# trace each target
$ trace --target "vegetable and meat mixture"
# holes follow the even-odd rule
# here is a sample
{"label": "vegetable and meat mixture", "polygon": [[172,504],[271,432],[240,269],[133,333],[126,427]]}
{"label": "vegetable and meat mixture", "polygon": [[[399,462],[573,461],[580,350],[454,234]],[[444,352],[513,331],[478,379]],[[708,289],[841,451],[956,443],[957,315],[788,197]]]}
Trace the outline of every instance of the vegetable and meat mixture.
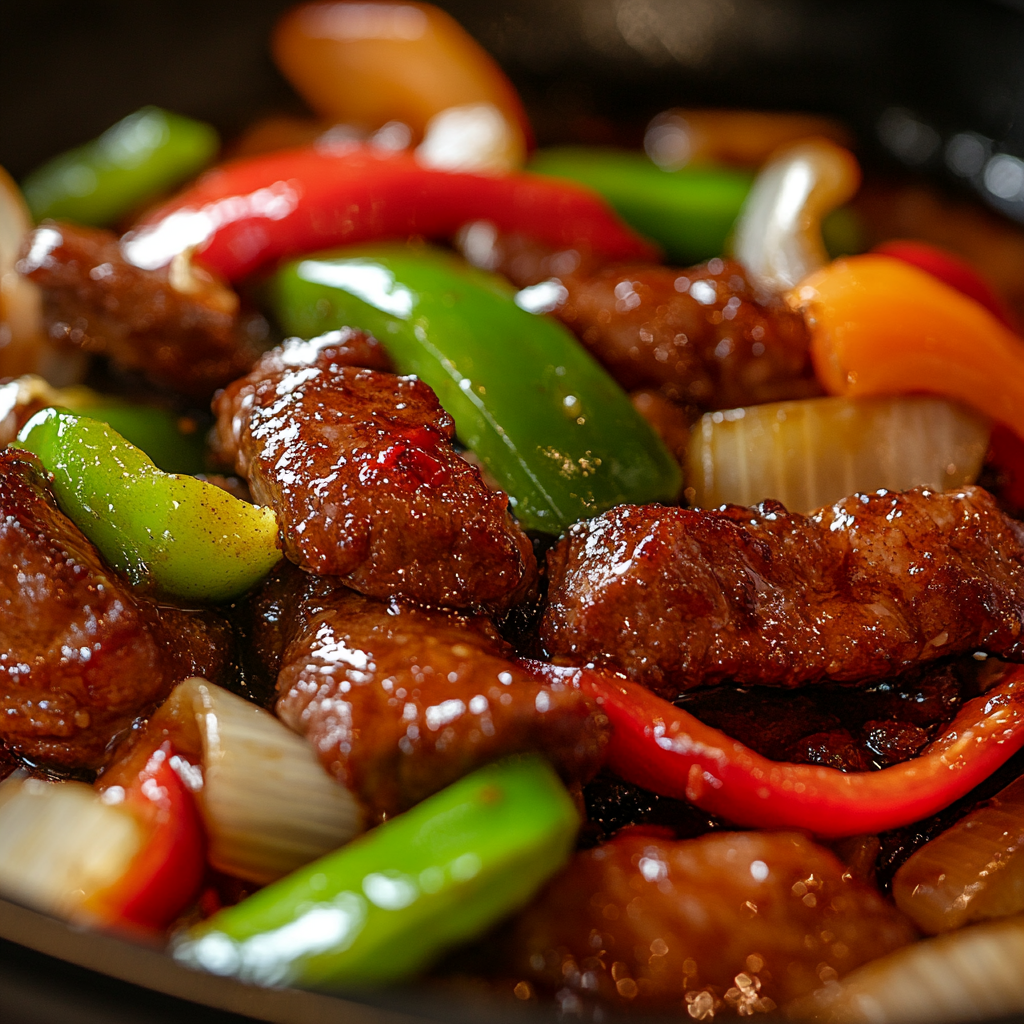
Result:
{"label": "vegetable and meat mixture", "polygon": [[420,979],[451,993],[465,988],[598,1020],[608,1007],[699,1020],[780,1012],[796,1020],[949,1021],[1024,1013],[1024,337],[1024,237],[994,214],[860,170],[846,128],[820,116],[674,109],[653,118],[643,152],[579,146],[537,150],[522,103],[496,63],[443,11],[406,0],[317,0],[288,10],[274,31],[273,55],[310,112],[264,118],[223,150],[212,127],[148,107],[16,183],[0,179],[0,894],[74,923],[162,941],[180,964],[257,984],[344,988]]}

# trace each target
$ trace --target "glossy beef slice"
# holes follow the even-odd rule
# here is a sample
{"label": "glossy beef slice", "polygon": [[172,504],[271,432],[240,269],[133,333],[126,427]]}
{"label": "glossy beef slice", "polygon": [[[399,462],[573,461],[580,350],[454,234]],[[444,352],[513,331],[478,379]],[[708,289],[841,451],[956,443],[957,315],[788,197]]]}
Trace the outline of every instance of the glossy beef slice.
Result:
{"label": "glossy beef slice", "polygon": [[126,261],[116,236],[108,231],[49,221],[28,236],[18,270],[42,287],[44,311],[49,336],[55,341],[108,357],[121,367],[143,373],[153,384],[203,399],[248,370],[260,352],[249,330],[257,323],[238,316],[236,295],[182,261],[158,271],[143,270]]}
{"label": "glossy beef slice", "polygon": [[[398,813],[485,763],[517,752],[542,752],[568,781],[588,780],[597,770],[604,752],[606,721],[595,705],[575,689],[538,682],[509,659],[510,651],[485,617],[383,604],[321,578],[294,579],[290,583],[278,576],[267,588],[296,587],[275,605],[294,631],[289,638],[271,621],[264,650],[285,644],[278,679],[277,716],[309,739],[327,770],[356,793],[373,816],[379,819]],[[276,602],[257,598],[257,605],[265,610]]]}
{"label": "glossy beef slice", "polygon": [[220,450],[248,477],[255,501],[274,507],[281,524],[287,557],[310,572],[344,577],[346,584],[368,595],[456,607],[504,608],[526,593],[534,584],[537,564],[529,541],[508,513],[506,495],[486,488],[477,470],[459,456],[453,445],[454,425],[430,388],[417,379],[349,365],[350,350],[376,351],[364,337],[337,344],[297,343],[262,360],[253,373],[224,392],[215,402]]}
{"label": "glossy beef slice", "polygon": [[780,299],[756,293],[738,262],[716,258],[687,270],[650,264],[600,266],[583,251],[551,252],[518,235],[497,236],[487,252],[468,255],[501,272],[521,287],[545,282],[535,294],[546,310],[564,322],[627,390],[654,388],[674,402],[703,409],[719,409],[819,395],[810,360],[809,338],[801,316],[791,311]]}
{"label": "glossy beef slice", "polygon": [[164,698],[178,680],[198,674],[216,681],[224,677],[233,645],[227,624],[215,613],[195,613],[157,604],[133,592],[128,583],[103,564],[96,549],[56,505],[35,458],[12,448],[0,453],[0,739],[14,751],[33,760],[68,767],[97,767],[103,763],[113,742],[126,731],[136,717]]}
{"label": "glossy beef slice", "polygon": [[[672,1010],[683,1020],[766,1013],[841,976],[861,964],[912,941],[914,928],[874,890],[855,880],[835,856],[799,834],[762,832],[713,834],[675,842],[637,828],[599,847],[579,853],[516,921],[507,954],[518,996],[534,991],[556,995],[564,1011],[581,1010],[583,1001],[595,997],[623,1007]],[[508,962],[498,968],[507,977]]]}
{"label": "glossy beef slice", "polygon": [[749,509],[731,505],[715,512],[625,505],[573,528],[549,554],[550,589],[540,635],[551,656],[614,667],[669,698],[689,688],[731,680],[740,685],[761,684],[795,686],[822,681],[855,682],[891,677],[920,663],[963,652],[982,651],[1019,661],[1024,652],[1024,526],[1001,513],[990,495],[977,486],[941,493],[921,488],[906,492],[857,495],[808,516],[789,513],[775,501]]}

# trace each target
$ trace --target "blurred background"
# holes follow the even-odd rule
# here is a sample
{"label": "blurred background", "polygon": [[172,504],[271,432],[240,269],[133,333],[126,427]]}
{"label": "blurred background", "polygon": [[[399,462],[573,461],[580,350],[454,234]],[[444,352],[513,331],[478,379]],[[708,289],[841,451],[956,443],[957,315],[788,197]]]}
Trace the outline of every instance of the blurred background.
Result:
{"label": "blurred background", "polygon": [[[503,65],[525,98],[540,142],[638,143],[648,119],[665,107],[702,105],[802,109],[841,114],[855,129],[867,158],[914,167],[981,193],[990,204],[1024,221],[1024,71],[1024,2],[1018,0],[787,0],[512,0],[483,4],[474,0],[440,0]],[[30,2],[0,2],[0,162],[17,178],[50,155],[91,138],[142,104],[152,103],[210,121],[229,137],[257,115],[299,109],[298,102],[270,63],[266,42],[270,28],[289,0],[36,0]]]}

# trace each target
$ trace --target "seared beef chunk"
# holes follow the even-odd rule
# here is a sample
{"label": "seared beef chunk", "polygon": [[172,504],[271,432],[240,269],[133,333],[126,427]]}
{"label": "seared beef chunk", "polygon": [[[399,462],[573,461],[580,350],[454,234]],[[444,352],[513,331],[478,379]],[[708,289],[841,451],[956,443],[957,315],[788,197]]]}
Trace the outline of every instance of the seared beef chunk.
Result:
{"label": "seared beef chunk", "polygon": [[58,509],[35,457],[13,449],[0,452],[0,738],[15,752],[36,761],[71,767],[97,767],[105,761],[111,744],[142,713],[165,697],[176,682],[193,674],[219,681],[226,671],[232,636],[225,622],[214,613],[194,613],[158,604],[133,592],[127,582],[103,564],[97,551],[75,525]]}
{"label": "seared beef chunk", "polygon": [[510,650],[484,617],[382,604],[325,579],[292,572],[290,578],[280,574],[268,584],[268,598],[256,597],[257,607],[280,609],[284,627],[272,622],[261,644],[265,660],[273,665],[276,649],[285,641],[279,677],[277,713],[284,722],[310,740],[327,770],[356,793],[374,817],[382,818],[402,811],[475,768],[508,754],[541,751],[568,780],[587,780],[597,770],[604,750],[606,721],[595,706],[575,690],[538,682],[509,660]]}
{"label": "seared beef chunk", "polygon": [[566,324],[625,388],[655,388],[675,402],[708,410],[813,396],[821,393],[810,362],[809,339],[802,317],[777,298],[756,294],[739,263],[716,258],[688,270],[645,264],[598,267],[584,253],[542,251],[532,242],[511,235],[498,237],[480,261],[504,272],[518,286],[534,285],[546,279],[553,282],[545,308]]}
{"label": "seared beef chunk", "polygon": [[50,222],[37,229],[27,239],[18,270],[43,288],[46,325],[51,339],[109,357],[122,368],[140,371],[154,384],[202,399],[249,370],[259,351],[252,333],[262,321],[239,318],[236,295],[202,272],[179,261],[159,271],[143,270],[125,261],[116,235],[103,230]]}
{"label": "seared beef chunk", "polygon": [[577,855],[567,869],[547,886],[517,922],[495,970],[526,997],[531,990],[556,995],[565,1011],[579,1008],[582,1000],[594,997],[624,1007],[673,1010],[699,1020],[727,1014],[749,1015],[769,1011],[913,940],[914,928],[870,887],[852,878],[836,857],[800,834],[776,832],[718,833],[686,841],[666,840],[639,830]]}
{"label": "seared beef chunk", "polygon": [[[277,510],[289,559],[311,572],[345,577],[346,584],[369,595],[457,607],[506,608],[535,585],[536,563],[530,542],[508,514],[506,495],[486,488],[477,470],[461,459],[453,447],[454,425],[430,388],[417,379],[353,366],[336,360],[338,346],[308,344],[304,362],[298,345],[260,363],[253,373],[222,394],[215,403],[222,452],[234,454],[237,469],[248,476],[254,499]],[[350,345],[369,346],[367,339]]]}
{"label": "seared beef chunk", "polygon": [[899,494],[856,495],[808,516],[789,513],[776,501],[750,509],[732,505],[716,511],[625,505],[573,528],[549,554],[549,604],[542,621],[541,639],[549,654],[614,667],[669,698],[689,688],[731,680],[740,685],[796,686],[824,681],[857,682],[889,678],[919,663],[976,650],[1020,660],[1024,594],[1024,526],[1001,513],[988,493],[974,486],[941,494],[921,488]]}
{"label": "seared beef chunk", "polygon": [[290,338],[261,356],[247,375],[233,382],[214,398],[213,409],[218,418],[212,438],[213,451],[216,458],[226,466],[238,466],[240,472],[248,472],[249,454],[241,450],[242,439],[251,418],[256,394],[261,384],[268,379],[277,380],[289,370],[310,367],[331,370],[346,366],[390,372],[393,368],[385,349],[374,337],[358,330],[343,328],[309,340]]}

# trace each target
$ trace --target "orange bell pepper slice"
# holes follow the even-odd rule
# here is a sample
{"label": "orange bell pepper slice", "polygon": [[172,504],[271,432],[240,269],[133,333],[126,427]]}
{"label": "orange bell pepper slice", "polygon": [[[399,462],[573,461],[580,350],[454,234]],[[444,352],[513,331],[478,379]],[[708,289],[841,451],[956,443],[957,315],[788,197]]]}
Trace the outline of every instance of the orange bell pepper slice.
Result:
{"label": "orange bell pepper slice", "polygon": [[805,279],[786,296],[793,307],[802,310],[811,333],[811,352],[818,379],[830,394],[857,397],[925,392],[941,395],[978,409],[1024,439],[1024,341],[1000,322],[989,310],[930,274],[899,259],[877,254],[870,254],[838,260]]}

